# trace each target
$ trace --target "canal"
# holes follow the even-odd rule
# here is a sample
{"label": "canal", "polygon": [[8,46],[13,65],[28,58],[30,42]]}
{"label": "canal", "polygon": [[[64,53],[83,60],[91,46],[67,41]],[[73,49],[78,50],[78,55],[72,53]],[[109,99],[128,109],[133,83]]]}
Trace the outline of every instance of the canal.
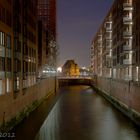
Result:
{"label": "canal", "polygon": [[15,140],[20,140],[24,139],[29,140],[33,139],[38,140],[140,140],[140,132],[139,128],[134,125],[129,119],[116,109],[107,101],[101,96],[96,93],[91,87],[87,86],[68,86],[60,88],[60,94],[59,98],[55,99],[52,97],[48,100],[47,100],[22,123],[13,130],[15,133]]}

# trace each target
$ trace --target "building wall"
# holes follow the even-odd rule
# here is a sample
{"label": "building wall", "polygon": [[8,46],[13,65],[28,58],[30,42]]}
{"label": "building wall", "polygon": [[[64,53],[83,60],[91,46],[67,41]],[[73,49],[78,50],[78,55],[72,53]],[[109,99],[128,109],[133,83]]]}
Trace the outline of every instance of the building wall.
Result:
{"label": "building wall", "polygon": [[113,97],[117,100],[121,102],[127,106],[127,107],[132,109],[139,113],[140,113],[140,107],[139,109],[140,103],[140,97],[139,93],[140,89],[140,84],[139,86],[136,82],[132,82],[120,80],[121,81],[109,79],[103,78],[99,77],[101,78],[98,78],[97,83],[97,87],[102,91],[109,96]]}
{"label": "building wall", "polygon": [[[38,40],[37,19],[38,21],[37,14],[37,0],[0,0],[0,126],[11,120],[14,116],[15,117],[26,108],[33,104],[37,100],[39,100],[47,94],[54,90],[56,80],[55,80],[54,76],[41,81],[38,84],[37,80],[38,58]],[[44,56],[45,51],[42,49],[43,54],[42,57]],[[41,31],[43,35],[47,33],[43,31]],[[41,65],[45,63],[43,58],[43,62]]]}
{"label": "building wall", "polygon": [[13,62],[13,77],[14,81],[13,83],[14,93],[18,91],[21,91],[22,93],[22,89],[29,87],[34,84],[36,83],[37,62],[37,17],[37,0],[13,0],[13,25],[14,39],[14,43]]}
{"label": "building wall", "polygon": [[12,61],[13,55],[13,28],[12,30],[13,20],[12,18],[13,14],[13,5],[12,1],[8,1],[2,0],[0,2],[0,95],[3,94],[11,93],[12,91],[12,67],[13,59]]}
{"label": "building wall", "polygon": [[5,123],[9,121],[13,118],[17,117],[17,120],[19,115],[19,114],[24,111],[29,107],[32,106],[33,102],[41,100],[44,97],[50,94],[55,92],[55,78],[48,78],[46,79],[41,81],[35,85],[32,86],[28,88],[23,90],[23,94],[19,94],[18,98],[14,99],[13,100],[13,96],[10,94],[6,96],[2,95],[1,97],[0,95],[0,126],[2,126],[4,122]]}

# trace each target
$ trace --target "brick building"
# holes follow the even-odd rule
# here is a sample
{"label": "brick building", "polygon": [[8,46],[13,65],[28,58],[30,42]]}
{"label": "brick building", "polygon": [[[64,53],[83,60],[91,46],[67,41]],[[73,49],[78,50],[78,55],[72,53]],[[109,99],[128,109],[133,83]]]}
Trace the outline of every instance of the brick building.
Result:
{"label": "brick building", "polygon": [[78,65],[73,61],[75,60],[67,60],[65,64],[64,64],[62,68],[62,72],[63,76],[68,76],[72,77],[75,76],[79,76],[80,75],[80,71]]}

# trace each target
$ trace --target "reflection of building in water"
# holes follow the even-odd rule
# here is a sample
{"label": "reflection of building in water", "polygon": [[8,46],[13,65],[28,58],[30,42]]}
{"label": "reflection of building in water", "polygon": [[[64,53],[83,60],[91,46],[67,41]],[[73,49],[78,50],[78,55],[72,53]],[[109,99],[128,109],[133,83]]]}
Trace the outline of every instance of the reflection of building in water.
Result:
{"label": "reflection of building in water", "polygon": [[64,64],[62,68],[62,72],[64,76],[79,76],[79,74],[80,74],[78,65],[73,61],[75,60],[67,60],[65,64]]}

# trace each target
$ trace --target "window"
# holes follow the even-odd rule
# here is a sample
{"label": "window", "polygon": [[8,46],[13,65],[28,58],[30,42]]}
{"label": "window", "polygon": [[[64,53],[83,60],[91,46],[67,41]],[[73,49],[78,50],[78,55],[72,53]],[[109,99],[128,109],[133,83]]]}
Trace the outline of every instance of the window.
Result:
{"label": "window", "polygon": [[8,77],[6,80],[6,92],[9,93],[11,89],[10,84],[10,79]]}
{"label": "window", "polygon": [[2,32],[0,32],[0,95],[4,93],[5,89],[3,88],[5,88],[5,84],[4,80],[5,76],[5,45],[4,47],[5,43],[5,34]]}
{"label": "window", "polygon": [[4,57],[0,57],[0,71],[5,71],[5,58]]}
{"label": "window", "polygon": [[127,53],[124,55],[124,59],[129,59],[129,54]]}
{"label": "window", "polygon": [[10,72],[11,72],[11,59],[9,58],[7,58],[7,71]]}
{"label": "window", "polygon": [[0,57],[5,57],[5,47],[1,46],[0,47]]}
{"label": "window", "polygon": [[11,36],[9,35],[7,35],[7,48],[11,49]]}
{"label": "window", "polygon": [[15,77],[14,82],[14,91],[20,90],[19,89],[19,85],[20,87],[19,82],[19,77]]}
{"label": "window", "polygon": [[5,40],[5,36],[3,32],[0,32],[0,45],[3,46],[5,45],[5,41],[3,40]]}

